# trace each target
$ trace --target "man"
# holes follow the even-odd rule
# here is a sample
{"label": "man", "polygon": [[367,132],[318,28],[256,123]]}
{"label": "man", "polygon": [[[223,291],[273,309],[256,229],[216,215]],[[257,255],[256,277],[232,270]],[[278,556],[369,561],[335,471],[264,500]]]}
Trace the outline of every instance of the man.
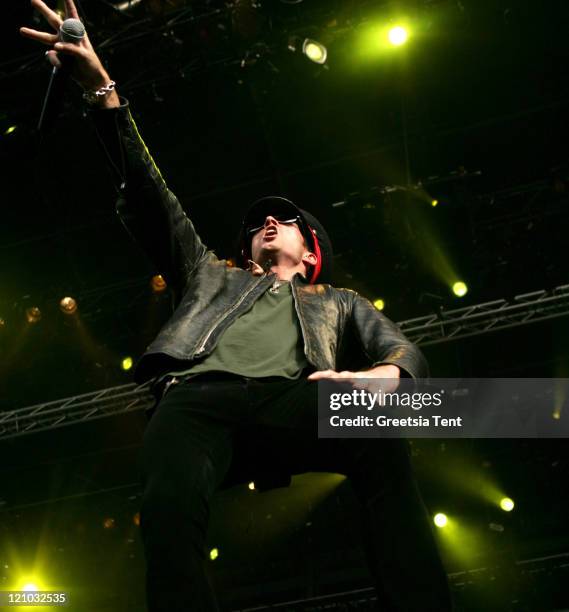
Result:
{"label": "man", "polygon": [[[208,611],[218,609],[204,572],[205,539],[211,498],[220,485],[249,480],[270,482],[308,471],[333,471],[347,475],[361,504],[369,564],[376,583],[380,610],[444,612],[451,609],[446,578],[435,547],[429,521],[413,478],[406,444],[399,440],[319,440],[316,431],[317,380],[336,377],[396,379],[400,376],[424,377],[427,367],[421,354],[387,318],[357,293],[323,284],[331,272],[331,244],[323,228],[313,216],[282,197],[261,198],[247,212],[240,235],[245,269],[229,266],[206,248],[174,195],[170,192],[139,135],[125,100],[120,99],[87,37],[78,45],[61,44],[55,35],[24,28],[22,34],[55,47],[47,56],[55,66],[60,52],[75,56],[74,77],[87,91],[95,126],[119,191],[117,209],[124,225],[148,254],[175,294],[178,308],[140,360],[134,376],[138,383],[153,379],[159,402],[145,433],[141,458],[144,490],[141,511],[141,532],[147,563],[147,594],[149,612]],[[57,30],[62,19],[40,0],[31,2]],[[66,0],[67,16],[78,17],[72,0]]]}

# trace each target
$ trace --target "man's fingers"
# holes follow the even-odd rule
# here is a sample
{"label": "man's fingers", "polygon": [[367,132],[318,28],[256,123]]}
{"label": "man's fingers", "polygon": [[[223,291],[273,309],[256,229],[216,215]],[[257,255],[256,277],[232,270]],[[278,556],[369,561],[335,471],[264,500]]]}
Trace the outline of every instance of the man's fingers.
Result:
{"label": "man's fingers", "polygon": [[68,55],[81,56],[84,54],[84,48],[74,43],[67,43],[57,42],[54,47],[58,53],[63,53]]}
{"label": "man's fingers", "polygon": [[56,67],[58,69],[62,68],[61,67],[61,62],[58,57],[56,52],[53,50],[49,50],[51,51],[46,52],[46,57],[52,66]]}
{"label": "man's fingers", "polygon": [[24,36],[28,38],[32,39],[51,46],[56,43],[59,39],[58,35],[39,31],[30,28],[22,27],[19,32]]}
{"label": "man's fingers", "polygon": [[310,380],[318,380],[324,378],[330,377],[330,374],[334,372],[331,370],[326,370],[324,371],[317,371],[309,375],[308,378]]}
{"label": "man's fingers", "polygon": [[42,0],[31,0],[32,6],[40,12],[48,22],[54,29],[59,30],[62,20],[58,14],[47,6]]}
{"label": "man's fingers", "polygon": [[73,1],[74,0],[65,0],[65,4],[66,16],[69,18],[74,18],[79,19],[79,15],[76,7]]}

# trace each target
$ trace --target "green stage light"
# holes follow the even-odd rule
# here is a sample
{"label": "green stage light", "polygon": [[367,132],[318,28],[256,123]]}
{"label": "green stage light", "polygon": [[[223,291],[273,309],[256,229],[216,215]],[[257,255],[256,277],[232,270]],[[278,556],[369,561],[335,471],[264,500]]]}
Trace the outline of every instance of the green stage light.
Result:
{"label": "green stage light", "polygon": [[210,551],[210,552],[209,556],[212,561],[218,558],[219,554],[219,550],[216,548],[212,548]]}
{"label": "green stage light", "polygon": [[444,528],[447,524],[448,520],[447,516],[443,513],[437,513],[434,517],[433,521],[435,525],[439,528]]}
{"label": "green stage light", "polygon": [[458,297],[463,297],[468,291],[468,289],[467,284],[461,281],[457,281],[453,284],[452,289],[453,293]]}
{"label": "green stage light", "polygon": [[391,28],[388,33],[388,38],[390,43],[394,46],[400,46],[406,43],[408,39],[408,32],[406,28],[402,26],[398,25]]}
{"label": "green stage light", "polygon": [[374,307],[379,310],[381,311],[384,309],[385,305],[385,303],[383,299],[379,298],[373,302]]}
{"label": "green stage light", "polygon": [[127,371],[131,369],[133,365],[133,361],[132,357],[126,357],[121,361],[121,366],[124,371]]}
{"label": "green stage light", "polygon": [[500,508],[506,512],[508,512],[512,511],[515,505],[513,500],[509,498],[505,497],[500,500]]}
{"label": "green stage light", "polygon": [[302,48],[302,52],[312,61],[319,64],[325,64],[327,57],[327,50],[325,46],[318,42],[314,40],[310,39],[305,39]]}

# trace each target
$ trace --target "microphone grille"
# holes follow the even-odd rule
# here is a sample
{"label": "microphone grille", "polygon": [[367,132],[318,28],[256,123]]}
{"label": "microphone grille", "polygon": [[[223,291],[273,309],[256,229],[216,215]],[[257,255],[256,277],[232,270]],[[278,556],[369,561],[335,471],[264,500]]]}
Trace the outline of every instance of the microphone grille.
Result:
{"label": "microphone grille", "polygon": [[62,42],[71,43],[77,43],[81,41],[85,34],[85,28],[82,22],[78,19],[73,18],[65,19],[60,27],[60,38]]}

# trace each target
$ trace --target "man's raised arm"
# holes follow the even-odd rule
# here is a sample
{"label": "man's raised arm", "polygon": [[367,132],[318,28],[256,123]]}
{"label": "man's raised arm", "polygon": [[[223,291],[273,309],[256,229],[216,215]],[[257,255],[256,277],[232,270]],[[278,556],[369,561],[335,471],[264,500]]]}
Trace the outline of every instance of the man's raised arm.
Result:
{"label": "man's raised arm", "polygon": [[[72,76],[86,92],[92,92],[93,103],[89,113],[94,122],[98,137],[109,163],[115,184],[119,192],[117,211],[127,230],[144,250],[179,298],[197,265],[205,258],[207,251],[174,194],[170,191],[139,134],[130,112],[128,102],[119,97],[109,76],[86,35],[79,43],[60,43],[58,34],[39,31],[23,27],[20,31],[22,35],[52,47],[46,55],[53,66],[60,67],[59,53],[74,56]],[[62,23],[61,17],[41,0],[31,0],[32,4],[45,18],[57,33]],[[73,0],[66,0],[66,18],[79,18]]]}

